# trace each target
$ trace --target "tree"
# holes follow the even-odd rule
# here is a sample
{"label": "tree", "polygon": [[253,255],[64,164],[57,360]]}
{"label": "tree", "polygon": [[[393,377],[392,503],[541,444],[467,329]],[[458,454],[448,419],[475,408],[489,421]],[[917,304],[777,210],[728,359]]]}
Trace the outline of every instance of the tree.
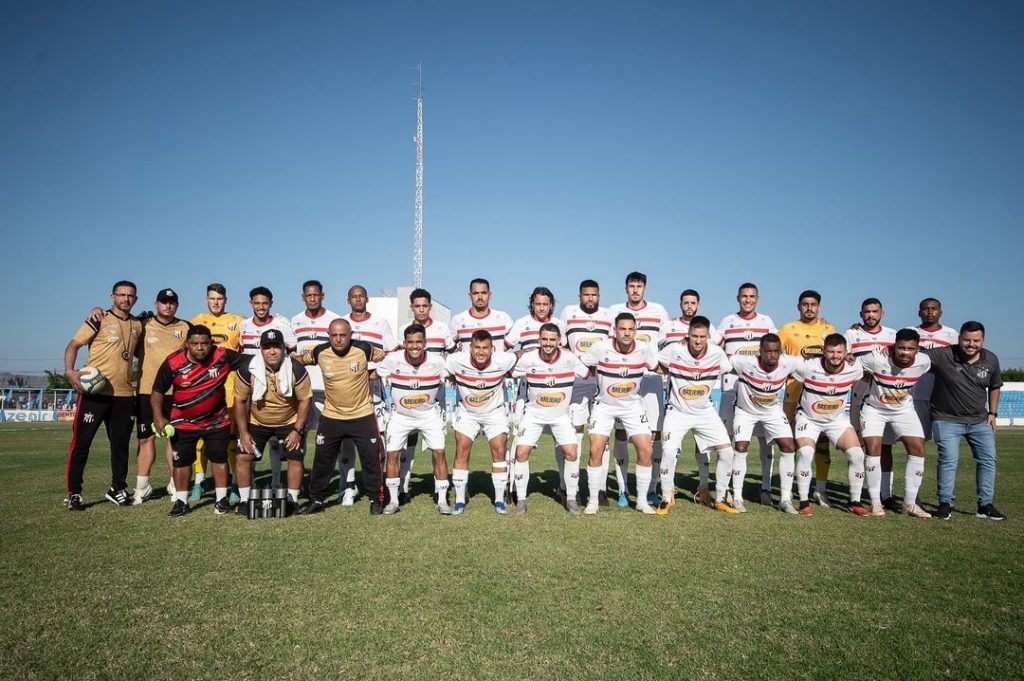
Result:
{"label": "tree", "polygon": [[48,382],[47,385],[46,390],[67,390],[72,388],[69,380],[63,372],[54,369],[52,370],[45,370]]}
{"label": "tree", "polygon": [[1010,368],[1002,371],[1002,378],[1004,382],[1024,382],[1024,369],[1020,368]]}

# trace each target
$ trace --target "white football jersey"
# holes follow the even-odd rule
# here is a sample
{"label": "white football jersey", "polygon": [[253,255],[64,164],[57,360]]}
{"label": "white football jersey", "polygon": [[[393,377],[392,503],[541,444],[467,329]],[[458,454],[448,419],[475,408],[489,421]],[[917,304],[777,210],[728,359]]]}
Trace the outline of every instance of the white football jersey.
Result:
{"label": "white football jersey", "polygon": [[398,348],[399,344],[395,337],[389,322],[382,317],[371,315],[361,321],[356,321],[352,319],[351,313],[342,316],[342,318],[349,322],[352,328],[352,339],[367,342],[375,348],[390,352]]}
{"label": "white football jersey", "polygon": [[926,354],[918,352],[911,367],[900,367],[894,364],[892,357],[884,357],[874,353],[858,358],[858,362],[871,374],[872,382],[865,403],[877,409],[891,412],[913,410],[914,399],[910,392],[924,375],[928,374],[931,366],[931,360]]}
{"label": "white football jersey", "polygon": [[636,329],[635,340],[651,345],[653,348],[657,348],[660,341],[659,334],[662,324],[668,320],[669,316],[666,310],[662,305],[644,300],[642,306],[636,309],[630,308],[627,303],[615,304],[608,309],[613,320],[619,313],[626,312],[632,314],[636,320]]}
{"label": "white football jersey", "polygon": [[521,350],[527,350],[539,346],[539,339],[540,327],[545,323],[553,323],[559,328],[561,339],[561,345],[565,346],[566,332],[565,326],[559,318],[551,317],[545,322],[541,322],[531,315],[527,315],[516,320],[512,325],[505,339],[506,346],[511,349],[518,347]]}
{"label": "white football jersey", "polygon": [[265,324],[258,324],[253,316],[246,318],[242,323],[240,341],[242,354],[254,355],[258,353],[260,337],[263,332],[273,329],[280,331],[285,342],[287,351],[291,353],[295,351],[297,343],[296,336],[289,320],[282,315],[274,314]]}
{"label": "white football jersey", "polygon": [[597,400],[610,406],[618,406],[631,403],[642,403],[642,398],[638,392],[645,372],[656,369],[659,363],[657,355],[652,346],[636,340],[628,352],[621,352],[614,339],[610,338],[593,345],[587,353],[579,359],[587,366],[593,368],[597,378],[598,390]]}
{"label": "white football jersey", "polygon": [[[433,354],[443,354],[454,350],[455,346],[455,338],[449,327],[445,323],[436,320],[430,319],[429,324],[425,326],[426,334],[426,347],[427,351]],[[399,338],[403,344],[405,331],[413,322],[411,322],[399,328]]]}
{"label": "white football jersey", "polygon": [[488,314],[483,317],[477,317],[472,314],[471,308],[452,317],[451,323],[456,345],[459,349],[468,348],[471,337],[476,330],[485,329],[491,334],[496,353],[506,348],[505,340],[513,324],[511,317],[505,312],[497,310],[489,310]]}
{"label": "white football jersey", "polygon": [[[659,332],[660,343],[659,347],[664,348],[675,343],[685,343],[688,337],[690,322],[684,320],[680,317],[667,320],[662,325]],[[715,326],[711,324],[709,330],[709,343],[716,345],[721,345],[721,336],[718,332]]]}
{"label": "white football jersey", "polygon": [[710,400],[711,392],[722,375],[732,370],[732,365],[722,349],[716,345],[708,345],[701,357],[693,357],[687,343],[674,342],[659,351],[659,360],[668,372],[669,380],[669,403],[674,410],[682,413],[694,415],[702,413],[713,406]]}
{"label": "white football jersey", "polygon": [[[927,331],[919,326],[912,327],[920,336],[919,348],[922,350],[945,347],[958,344],[959,340],[959,333],[951,327],[940,324],[939,328],[931,331]],[[929,373],[922,377],[913,390],[914,399],[923,402],[929,402],[933,391],[935,376]]]}
{"label": "white football jersey", "polygon": [[[308,349],[329,341],[329,335],[328,331],[330,323],[341,316],[325,308],[321,308],[321,314],[314,318],[309,316],[306,310],[292,317],[290,322],[297,341],[296,354],[302,354]],[[311,390],[324,391],[324,385],[321,369],[316,364],[305,367],[310,379]]]}
{"label": "white football jersey", "polygon": [[730,359],[737,355],[758,357],[760,350],[760,339],[769,333],[777,333],[777,329],[770,317],[760,313],[756,313],[749,319],[743,318],[737,313],[732,313],[723,318],[718,326],[718,331],[722,339],[723,348]]}
{"label": "white football jersey", "polygon": [[550,362],[544,360],[538,351],[525,352],[519,358],[512,371],[514,377],[525,379],[526,391],[526,410],[538,417],[541,422],[549,422],[567,414],[570,406],[575,377],[583,378],[589,375],[589,370],[576,355],[566,350],[558,349],[554,360]]}
{"label": "white football jersey", "polygon": [[515,364],[517,359],[514,354],[505,352],[494,352],[486,366],[482,368],[475,367],[469,351],[461,351],[450,355],[446,359],[450,377],[456,388],[460,407],[471,413],[478,414],[485,414],[504,408],[505,396],[503,381],[506,375]]}
{"label": "white football jersey", "polygon": [[783,391],[787,378],[794,373],[804,360],[798,357],[782,354],[776,367],[770,372],[761,367],[759,356],[737,354],[729,359],[737,376],[736,389],[736,406],[749,414],[756,416],[765,416],[782,413],[780,395]]}
{"label": "white football jersey", "polygon": [[565,332],[567,347],[580,358],[595,344],[609,337],[612,331],[613,317],[607,308],[599,307],[592,313],[585,312],[579,305],[571,304],[564,308],[561,317],[565,326]]}
{"label": "white football jersey", "polygon": [[879,326],[875,332],[864,331],[859,325],[846,331],[844,335],[847,341],[849,353],[856,357],[860,357],[873,352],[878,353],[881,349],[890,347],[895,341],[896,330],[889,327]]}
{"label": "white football jersey", "polygon": [[864,369],[858,362],[851,365],[844,362],[839,371],[835,373],[829,373],[824,366],[822,358],[805,359],[792,376],[804,385],[800,398],[799,408],[809,420],[820,422],[829,422],[846,413],[850,393],[854,385],[860,381],[864,374]]}
{"label": "white football jersey", "polygon": [[377,374],[390,385],[393,404],[396,412],[408,416],[415,416],[433,410],[437,403],[438,392],[442,387],[442,381],[449,375],[445,360],[435,354],[425,353],[420,363],[415,365],[410,362],[404,350],[397,350],[388,354],[384,360],[377,364]]}

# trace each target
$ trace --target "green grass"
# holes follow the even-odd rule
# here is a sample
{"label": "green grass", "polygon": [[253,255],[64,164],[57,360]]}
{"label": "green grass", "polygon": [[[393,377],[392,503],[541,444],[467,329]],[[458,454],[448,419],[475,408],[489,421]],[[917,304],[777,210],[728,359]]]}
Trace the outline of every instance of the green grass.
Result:
{"label": "green grass", "polygon": [[[1024,462],[1024,431],[1000,431],[997,503],[1010,519],[1002,524],[973,518],[974,473],[969,453],[961,457],[960,510],[952,522],[906,518],[860,519],[838,510],[817,510],[812,518],[794,517],[750,504],[746,516],[725,516],[684,501],[666,519],[610,508],[595,518],[571,518],[551,498],[554,477],[550,443],[536,453],[529,512],[525,517],[497,517],[489,507],[490,484],[482,440],[474,454],[471,504],[465,517],[439,517],[430,502],[429,457],[416,459],[416,498],[396,517],[371,517],[364,498],[352,509],[332,505],[318,516],[252,522],[233,516],[214,516],[210,499],[185,519],[169,519],[166,497],[123,510],[103,501],[76,515],[61,506],[68,426],[0,426],[0,521],[4,530],[0,568],[0,679],[45,678],[291,678],[716,679],[850,679],[1019,678],[1024,667]],[[97,445],[86,472],[86,503],[101,499],[109,477],[109,456]],[[676,479],[687,499],[696,482],[692,456],[684,454]],[[921,497],[929,508],[936,497],[932,447]],[[832,487],[838,498],[845,492],[845,460],[832,465]],[[752,454],[748,488],[756,490],[758,459]],[[166,481],[162,461],[154,473],[154,486]],[[897,455],[897,487],[901,487],[902,458]]]}

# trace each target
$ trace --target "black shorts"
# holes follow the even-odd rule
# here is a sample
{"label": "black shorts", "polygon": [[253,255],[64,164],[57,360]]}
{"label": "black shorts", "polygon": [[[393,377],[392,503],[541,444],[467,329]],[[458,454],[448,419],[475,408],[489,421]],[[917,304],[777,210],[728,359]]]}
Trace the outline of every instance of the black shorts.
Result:
{"label": "black shorts", "polygon": [[254,457],[256,461],[262,460],[264,451],[272,438],[276,438],[280,444],[275,444],[285,459],[299,461],[304,460],[306,441],[306,437],[300,434],[300,448],[294,451],[287,451],[284,447],[284,442],[288,435],[294,431],[294,425],[289,425],[274,427],[268,427],[252,424],[249,428],[249,432],[254,442],[256,450]]}
{"label": "black shorts", "polygon": [[[152,428],[153,418],[152,407],[149,394],[140,394],[137,399],[136,410],[136,429],[137,439],[141,440],[153,437],[155,434]],[[165,396],[163,404],[163,411],[165,418],[170,419],[171,400]]]}
{"label": "black shorts", "polygon": [[222,464],[227,462],[227,454],[230,435],[230,427],[217,429],[178,431],[171,437],[173,468],[192,466],[196,459],[196,445],[200,439],[204,442],[203,452],[212,463]]}

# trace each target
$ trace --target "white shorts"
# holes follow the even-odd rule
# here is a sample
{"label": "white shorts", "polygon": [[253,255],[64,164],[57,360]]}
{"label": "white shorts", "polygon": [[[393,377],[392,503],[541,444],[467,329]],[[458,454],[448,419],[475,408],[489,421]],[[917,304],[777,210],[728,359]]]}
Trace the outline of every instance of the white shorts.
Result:
{"label": "white shorts", "polygon": [[651,425],[652,430],[661,431],[665,413],[665,392],[663,378],[661,374],[645,374],[641,381],[640,393],[647,413],[648,421]]}
{"label": "white shorts", "polygon": [[729,436],[724,424],[714,409],[710,405],[699,414],[691,414],[680,412],[669,407],[666,411],[662,436],[665,451],[678,452],[685,435],[692,429],[697,447],[701,451],[707,451],[717,446],[730,444]]}
{"label": "white shorts", "polygon": [[870,405],[864,404],[861,409],[862,426],[861,433],[863,437],[882,437],[888,424],[891,428],[896,438],[910,437],[925,438],[921,422],[915,410],[911,409],[905,409],[898,411],[884,411],[874,408]]}
{"label": "white shorts", "polygon": [[616,420],[620,423],[629,438],[638,435],[651,435],[651,430],[648,415],[642,402],[632,402],[625,406],[613,406],[597,400],[592,407],[589,428],[590,433],[608,437],[615,428]]}
{"label": "white shorts", "polygon": [[490,412],[478,414],[469,412],[460,406],[456,410],[453,426],[454,431],[474,440],[482,430],[489,441],[500,435],[507,434],[509,425],[508,417],[504,408],[496,409]]}
{"label": "white shorts", "polygon": [[[737,394],[736,395],[735,381],[733,381],[733,387],[721,393],[721,403],[719,406],[719,414],[728,434],[734,432],[734,415],[736,410]],[[752,436],[761,438],[765,437],[765,432],[762,426],[758,424],[753,431]]]}
{"label": "white shorts", "polygon": [[516,430],[516,446],[524,446],[535,447],[544,429],[549,429],[555,441],[557,446],[576,445],[576,430],[572,423],[569,413],[565,413],[562,417],[552,421],[542,421],[527,409]]}
{"label": "white shorts", "polygon": [[760,426],[766,438],[770,441],[783,438],[793,438],[792,427],[781,408],[777,409],[777,413],[773,413],[765,416],[754,416],[738,408],[734,412],[733,427],[734,441],[750,442],[756,427]]}
{"label": "white shorts", "polygon": [[845,415],[838,415],[833,419],[826,422],[815,421],[807,417],[802,410],[797,410],[795,422],[795,437],[802,439],[806,438],[816,442],[823,431],[833,446],[848,431],[853,430],[851,423]]}
{"label": "white shorts", "polygon": [[445,430],[439,409],[435,408],[416,416],[407,415],[395,412],[390,418],[387,431],[387,451],[391,452],[404,450],[407,445],[409,435],[416,432],[420,432],[424,444],[424,448],[432,450],[445,450]]}
{"label": "white shorts", "polygon": [[574,427],[584,426],[589,421],[591,406],[598,393],[597,379],[593,377],[586,378],[576,378],[574,382],[569,413]]}

